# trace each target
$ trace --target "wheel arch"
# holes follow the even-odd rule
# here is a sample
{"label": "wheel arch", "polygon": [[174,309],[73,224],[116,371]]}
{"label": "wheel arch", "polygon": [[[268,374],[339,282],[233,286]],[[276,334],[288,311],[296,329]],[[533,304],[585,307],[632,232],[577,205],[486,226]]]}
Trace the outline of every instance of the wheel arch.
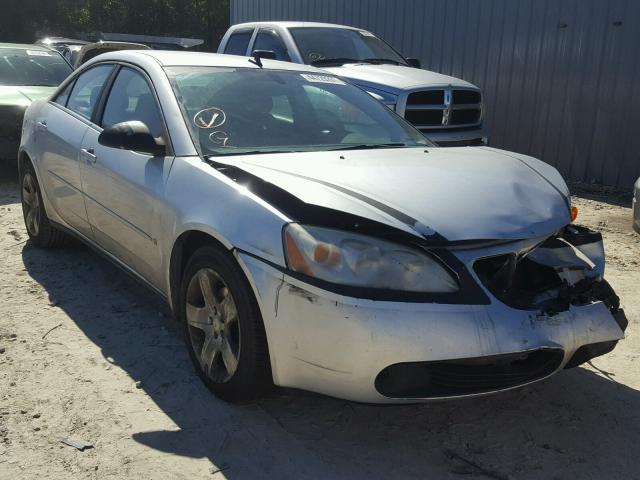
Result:
{"label": "wheel arch", "polygon": [[38,173],[35,164],[31,158],[31,157],[27,151],[23,149],[21,149],[18,153],[18,169],[19,175],[22,175],[23,170],[26,163],[31,163],[32,166],[37,175]]}
{"label": "wheel arch", "polygon": [[22,177],[24,170],[26,164],[30,164],[36,177],[44,205],[45,210],[50,219],[62,225],[66,225],[66,223],[60,219],[49,197],[49,192],[45,181],[46,171],[41,173],[38,163],[37,157],[34,152],[30,152],[28,148],[21,147],[18,153],[18,178],[19,184],[22,180]]}
{"label": "wheel arch", "polygon": [[246,279],[249,289],[254,295],[265,331],[265,335],[270,363],[271,372],[273,372],[274,362],[271,339],[268,333],[258,289],[247,267],[240,259],[234,246],[224,238],[218,237],[213,234],[197,228],[184,230],[176,239],[173,245],[169,262],[169,296],[170,306],[176,319],[180,321],[179,302],[182,278],[189,259],[198,248],[205,246],[213,246],[227,252],[231,257]]}
{"label": "wheel arch", "polygon": [[169,263],[169,274],[168,279],[170,305],[176,318],[179,318],[176,309],[179,303],[179,298],[180,286],[183,274],[189,259],[198,248],[208,245],[212,245],[228,252],[233,251],[233,246],[224,239],[218,238],[210,233],[195,228],[186,230],[179,235],[174,242],[171,251]]}

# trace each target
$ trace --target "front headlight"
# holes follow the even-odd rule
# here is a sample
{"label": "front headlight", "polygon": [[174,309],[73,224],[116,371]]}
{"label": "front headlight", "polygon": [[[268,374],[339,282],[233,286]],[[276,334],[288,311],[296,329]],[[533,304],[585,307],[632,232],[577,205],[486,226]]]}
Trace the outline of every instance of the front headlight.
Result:
{"label": "front headlight", "polygon": [[451,293],[459,290],[458,282],[450,272],[434,258],[426,253],[398,244],[363,235],[325,228],[290,224],[284,230],[284,248],[288,266],[291,270],[315,278],[336,284],[369,288],[411,292]]}

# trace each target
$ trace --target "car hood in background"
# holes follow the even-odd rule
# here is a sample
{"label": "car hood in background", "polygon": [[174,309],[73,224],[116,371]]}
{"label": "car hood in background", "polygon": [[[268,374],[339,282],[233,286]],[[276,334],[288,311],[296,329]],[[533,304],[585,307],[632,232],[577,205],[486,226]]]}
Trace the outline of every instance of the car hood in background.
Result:
{"label": "car hood in background", "polygon": [[[482,240],[511,240],[551,235],[570,222],[568,193],[565,183],[554,168],[530,157],[485,148],[431,148],[426,153],[424,148],[390,149],[257,155],[234,157],[214,157],[215,162],[232,165],[288,192],[305,203],[350,213],[427,237],[437,235],[449,241]],[[286,205],[273,205],[286,213]]]}
{"label": "car hood in background", "polygon": [[323,69],[359,84],[377,85],[381,90],[394,92],[424,87],[451,86],[478,89],[475,85],[457,78],[426,70],[403,66],[384,64],[380,65],[364,64],[346,64],[338,67],[327,67]]}
{"label": "car hood in background", "polygon": [[8,105],[17,106],[27,106],[32,102],[39,99],[44,99],[49,97],[56,91],[57,87],[41,86],[6,86],[0,85],[0,106]]}

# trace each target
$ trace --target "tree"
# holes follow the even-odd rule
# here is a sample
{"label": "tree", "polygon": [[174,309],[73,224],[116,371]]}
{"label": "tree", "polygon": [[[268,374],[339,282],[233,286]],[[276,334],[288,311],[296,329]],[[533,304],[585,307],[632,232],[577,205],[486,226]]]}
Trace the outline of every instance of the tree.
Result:
{"label": "tree", "polygon": [[0,28],[0,41],[21,42],[32,43],[38,36],[47,35],[77,36],[81,33],[106,32],[175,36],[201,38],[205,40],[204,50],[214,51],[221,37],[229,26],[229,0],[22,0],[15,11],[10,11],[8,6],[1,7],[0,16],[2,24]]}

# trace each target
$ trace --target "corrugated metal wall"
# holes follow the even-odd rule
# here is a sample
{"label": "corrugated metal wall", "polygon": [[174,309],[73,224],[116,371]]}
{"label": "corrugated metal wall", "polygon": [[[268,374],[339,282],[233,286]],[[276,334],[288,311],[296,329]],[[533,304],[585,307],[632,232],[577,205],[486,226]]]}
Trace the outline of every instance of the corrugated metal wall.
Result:
{"label": "corrugated metal wall", "polygon": [[368,29],[383,37],[403,54],[420,58],[424,68],[452,75],[473,82],[484,90],[487,105],[486,122],[491,131],[492,145],[536,156],[555,166],[569,179],[629,188],[640,174],[640,0],[231,0],[231,23],[259,20],[297,20],[320,21],[352,25]]}

